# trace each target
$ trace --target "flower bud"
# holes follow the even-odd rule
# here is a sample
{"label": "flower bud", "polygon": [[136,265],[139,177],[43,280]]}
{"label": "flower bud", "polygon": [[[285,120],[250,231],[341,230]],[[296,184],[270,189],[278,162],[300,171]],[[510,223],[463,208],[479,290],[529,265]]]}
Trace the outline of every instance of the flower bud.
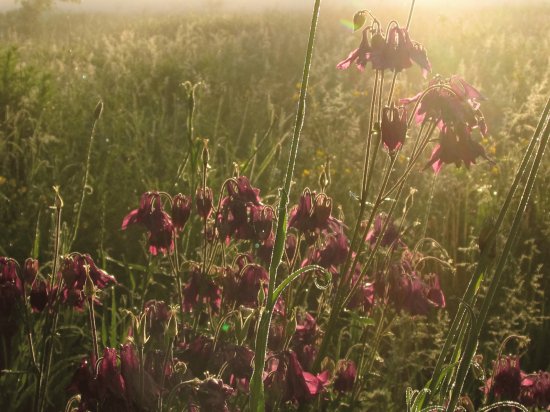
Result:
{"label": "flower bud", "polygon": [[212,211],[213,203],[213,193],[212,188],[207,187],[197,189],[196,198],[196,204],[197,212],[203,219],[207,219],[210,215]]}
{"label": "flower bud", "polygon": [[31,285],[34,281],[38,272],[39,267],[39,263],[38,260],[31,258],[27,258],[24,263],[22,272],[23,281]]}
{"label": "flower bud", "polygon": [[182,231],[184,228],[190,216],[191,210],[191,199],[187,196],[178,193],[173,199],[172,210],[172,221],[174,228],[178,231]]}

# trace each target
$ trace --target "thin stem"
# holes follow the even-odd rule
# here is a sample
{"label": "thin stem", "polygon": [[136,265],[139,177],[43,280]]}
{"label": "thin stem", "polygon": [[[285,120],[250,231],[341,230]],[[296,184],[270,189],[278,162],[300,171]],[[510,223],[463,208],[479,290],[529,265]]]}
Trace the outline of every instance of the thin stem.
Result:
{"label": "thin stem", "polygon": [[98,340],[97,335],[97,331],[95,319],[94,306],[93,298],[90,297],[88,300],[89,312],[89,316],[90,326],[92,334],[92,339],[93,347],[94,359],[99,359]]}
{"label": "thin stem", "polygon": [[298,149],[298,145],[304,121],[307,91],[315,37],[321,1],[315,0],[311,23],[306,55],[304,65],[300,94],[291,147],[284,185],[281,191],[281,197],[278,208],[275,241],[269,268],[269,283],[267,301],[261,313],[255,347],[254,369],[250,384],[250,411],[255,412],[262,412],[265,408],[264,394],[262,376],[264,367],[266,350],[273,305],[273,298],[276,284],[277,270],[280,265],[284,253],[287,227],[287,209],[291,185]]}
{"label": "thin stem", "polygon": [[80,201],[75,219],[73,226],[73,232],[69,242],[66,249],[70,250],[73,244],[76,239],[78,231],[85,198],[88,185],[89,177],[90,166],[93,143],[95,135],[96,126],[100,116],[96,116],[93,123],[89,141],[84,175]]}
{"label": "thin stem", "polygon": [[[509,255],[518,235],[521,222],[527,206],[544,152],[550,136],[550,117],[548,114],[545,118],[540,118],[545,125],[541,137],[535,134],[531,140],[540,141],[535,157],[528,173],[528,177],[517,209],[502,253],[499,258],[497,266],[481,308],[479,316],[473,331],[468,337],[463,356],[458,368],[457,373],[447,411],[453,411],[457,403],[464,384],[469,365],[477,347],[477,342],[488,313],[497,290]],[[524,170],[522,175],[526,174],[528,170]],[[550,104],[550,98],[547,103]]]}

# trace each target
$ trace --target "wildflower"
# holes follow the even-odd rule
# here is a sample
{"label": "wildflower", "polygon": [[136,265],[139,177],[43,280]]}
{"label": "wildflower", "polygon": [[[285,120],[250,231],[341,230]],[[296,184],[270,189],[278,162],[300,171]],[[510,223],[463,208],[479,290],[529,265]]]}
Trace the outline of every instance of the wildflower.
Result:
{"label": "wildflower", "polygon": [[124,344],[120,350],[120,373],[125,385],[125,396],[128,402],[134,405],[136,410],[153,410],[156,405],[156,399],[161,392],[151,376],[147,371],[143,371],[143,391],[140,385],[140,370],[139,361],[134,347],[130,344]]}
{"label": "wildflower", "polygon": [[431,275],[426,281],[421,278],[420,274],[415,268],[417,260],[421,258],[420,254],[405,250],[403,254],[399,265],[392,264],[387,274],[387,280],[381,279],[377,280],[375,286],[375,290],[379,295],[384,296],[386,286],[386,282],[389,282],[388,288],[388,294],[389,298],[395,305],[398,310],[403,310],[414,316],[417,315],[428,315],[432,308],[444,308],[446,305],[445,297],[441,288],[437,275]]}
{"label": "wildflower", "polygon": [[126,401],[125,397],[126,389],[126,384],[120,372],[117,367],[117,353],[115,348],[105,348],[104,350],[103,357],[98,368],[97,379],[97,384],[99,399],[107,405],[116,410],[115,405],[116,405],[123,410],[126,409]]}
{"label": "wildflower", "polygon": [[380,242],[380,246],[385,247],[392,247],[401,244],[400,235],[398,230],[394,223],[390,221],[385,230],[383,234],[382,231],[386,223],[387,217],[385,214],[380,214],[376,216],[372,229],[367,233],[365,240],[373,247],[377,242],[379,237],[382,236],[382,238]]}
{"label": "wildflower", "polygon": [[261,266],[256,264],[247,263],[239,265],[238,271],[230,277],[227,289],[227,297],[238,305],[242,305],[248,307],[256,307],[258,304],[258,295],[260,288],[264,288],[264,293],[267,294],[267,285],[269,281],[269,276],[267,270]]}
{"label": "wildflower", "polygon": [[191,199],[187,196],[180,193],[174,196],[172,206],[172,220],[174,227],[176,231],[182,231],[184,228],[190,216],[191,210]]}
{"label": "wildflower", "polygon": [[224,384],[222,380],[213,377],[209,377],[200,383],[198,389],[197,396],[201,410],[208,411],[225,412],[229,411],[226,401],[233,394],[234,390],[229,385]]}
{"label": "wildflower", "polygon": [[231,237],[237,239],[259,241],[264,241],[271,235],[274,216],[274,212],[272,208],[262,204],[259,194],[259,189],[252,187],[246,176],[241,176],[235,179],[231,179],[227,181],[225,186],[228,193],[221,201],[219,209],[216,214],[216,226],[221,237],[226,239],[227,243]]}
{"label": "wildflower", "polygon": [[422,96],[415,113],[415,121],[419,124],[431,119],[437,122],[437,127],[441,130],[446,126],[467,126],[469,130],[478,129],[484,137],[487,132],[487,127],[482,113],[479,108],[479,100],[485,99],[474,87],[458,76],[454,75],[447,79],[436,78],[429,82],[430,87],[440,85],[440,88],[433,88],[427,92],[421,92],[410,98],[404,98],[399,100],[400,104],[407,105],[418,102]]}
{"label": "wildflower", "polygon": [[368,31],[365,29],[362,33],[362,39],[360,44],[358,48],[354,50],[349,54],[347,58],[342,61],[337,65],[337,69],[342,70],[348,69],[352,62],[356,62],[357,69],[360,71],[364,71],[369,58],[368,59],[368,54],[371,50],[368,39]]}
{"label": "wildflower", "polygon": [[[374,283],[370,282],[364,282],[359,285],[354,293],[351,297],[347,305],[347,309],[360,309],[367,313],[374,305],[374,298],[375,292]],[[354,283],[356,278],[358,276],[354,276]]]}
{"label": "wildflower", "polygon": [[124,217],[122,225],[122,231],[132,224],[141,224],[145,226],[148,231],[149,250],[152,255],[157,255],[159,251],[165,254],[172,251],[174,247],[173,236],[174,226],[170,217],[163,209],[160,194],[157,192],[147,192],[142,195],[139,208],[132,211]]}
{"label": "wildflower", "polygon": [[493,376],[486,381],[485,388],[485,394],[492,392],[498,399],[517,400],[520,394],[522,379],[522,374],[519,362],[519,357],[513,356],[505,356],[497,359]]}
{"label": "wildflower", "polygon": [[272,389],[271,393],[278,392],[284,402],[289,401],[302,403],[311,399],[323,390],[328,380],[328,372],[323,372],[317,375],[312,374],[304,371],[299,361],[295,352],[291,350],[287,350],[270,359],[269,364],[269,368],[270,372],[265,380],[265,386]]}
{"label": "wildflower", "polygon": [[481,145],[471,139],[471,131],[466,125],[462,124],[454,128],[445,125],[440,133],[439,144],[433,149],[431,157],[426,167],[432,166],[435,173],[439,173],[444,163],[453,163],[459,168],[463,163],[467,169],[471,164],[475,164],[477,158],[480,157],[490,161]]}
{"label": "wildflower", "polygon": [[210,304],[212,310],[216,312],[219,310],[221,302],[221,291],[217,284],[213,281],[211,277],[203,275],[199,267],[195,266],[189,274],[189,279],[183,291],[183,307],[185,311],[193,311],[197,309],[197,305],[200,303]]}
{"label": "wildflower", "polygon": [[[360,71],[364,71],[366,64],[370,61],[374,70],[392,70],[399,72],[412,66],[413,62],[420,66],[424,77],[431,71],[431,65],[427,57],[426,50],[418,42],[411,40],[407,29],[397,26],[393,26],[389,31],[387,40],[382,34],[379,27],[367,27],[362,34],[362,39],[359,47],[351,52],[346,59],[337,64],[337,68],[341,70],[346,70],[354,61]],[[372,34],[370,43],[369,45],[368,32]]]}
{"label": "wildflower", "polygon": [[392,102],[392,106],[383,108],[382,112],[381,131],[381,140],[390,153],[392,153],[403,145],[406,137],[407,129],[407,111],[403,108],[396,108]]}
{"label": "wildflower", "polygon": [[39,263],[37,259],[27,258],[24,263],[23,266],[22,275],[23,281],[29,285],[33,283],[35,279],[38,272],[39,267]]}
{"label": "wildflower", "polygon": [[115,283],[115,278],[97,267],[89,254],[83,254],[74,253],[63,258],[61,265],[60,273],[64,281],[64,285],[61,292],[63,301],[77,309],[82,309],[84,305],[84,297],[83,292],[87,277],[86,273],[87,271],[93,283],[96,288],[102,290],[110,284]]}
{"label": "wildflower", "polygon": [[181,345],[183,352],[181,357],[183,361],[187,362],[188,367],[195,376],[200,376],[207,370],[209,362],[213,355],[213,339],[205,335],[197,335],[191,342]]}
{"label": "wildflower", "polygon": [[171,311],[167,304],[164,301],[150,300],[144,304],[144,310],[147,314],[147,323],[149,327],[149,332],[151,336],[157,339],[163,339],[167,325],[169,320],[171,316]]}
{"label": "wildflower", "polygon": [[288,226],[295,228],[309,237],[312,237],[325,230],[330,230],[334,232],[338,232],[342,230],[342,223],[331,215],[332,207],[332,199],[323,193],[317,194],[306,188],[300,197],[299,204],[293,207],[289,213]]}
{"label": "wildflower", "polygon": [[537,407],[543,409],[548,409],[550,406],[550,372],[541,371],[540,372],[528,375],[522,374],[522,376],[519,399],[521,403],[528,407]]}
{"label": "wildflower", "polygon": [[40,279],[34,282],[31,289],[29,298],[31,307],[34,312],[42,312],[49,302],[52,296],[51,290],[49,286],[45,281]]}
{"label": "wildflower", "polygon": [[207,187],[197,189],[196,196],[196,200],[195,198],[196,204],[197,212],[203,219],[207,219],[210,215],[212,211],[213,205],[213,193],[212,188]]}
{"label": "wildflower", "polygon": [[351,392],[353,389],[357,374],[356,364],[351,360],[340,360],[336,367],[335,378],[333,384],[335,390],[341,393],[346,392]]}

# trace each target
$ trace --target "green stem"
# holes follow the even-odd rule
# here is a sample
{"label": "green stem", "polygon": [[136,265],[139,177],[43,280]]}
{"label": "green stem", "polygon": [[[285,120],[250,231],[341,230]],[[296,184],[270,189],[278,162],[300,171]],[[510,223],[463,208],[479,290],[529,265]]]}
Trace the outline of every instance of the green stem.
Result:
{"label": "green stem", "polygon": [[[433,397],[439,382],[445,360],[455,338],[459,333],[461,327],[465,309],[463,304],[461,304],[454,318],[439,356],[428,386],[429,391],[426,395],[425,402],[427,405]],[[494,224],[493,229],[487,240],[487,252],[491,249],[495,241],[496,235],[502,224],[508,209],[526,169],[537,142],[535,138],[532,138],[526,150],[507,195]],[[482,253],[477,268],[468,285],[464,294],[462,301],[467,304],[471,304],[477,292],[481,278],[489,263],[490,258],[487,253]],[[534,134],[536,137],[541,131],[544,124],[544,120],[548,115],[550,111],[550,99],[546,105],[538,125]]]}
{"label": "green stem", "polygon": [[317,25],[321,0],[315,0],[312,17],[302,78],[300,94],[291,147],[284,185],[281,191],[277,215],[277,224],[274,247],[269,268],[269,285],[266,306],[262,309],[256,339],[255,349],[254,370],[250,384],[250,411],[255,412],[261,412],[265,410],[264,391],[262,377],[264,367],[268,336],[272,312],[271,304],[273,300],[275,290],[277,271],[279,267],[284,253],[287,227],[287,209],[291,185],[298,149],[298,145],[304,121],[307,91]]}
{"label": "green stem", "polygon": [[76,239],[78,231],[85,198],[88,185],[89,177],[90,166],[91,156],[95,134],[96,126],[100,116],[96,116],[93,123],[89,141],[83,183],[81,194],[81,197],[74,223],[73,228],[73,232],[69,242],[67,246],[67,250],[71,250],[72,245]]}
{"label": "green stem", "polygon": [[[454,383],[447,411],[454,411],[464,384],[465,378],[477,346],[478,339],[500,282],[509,255],[518,235],[521,222],[527,206],[544,152],[550,136],[550,114],[541,118],[544,129],[540,138],[536,133],[531,139],[540,143],[535,158],[528,173],[528,177],[517,209],[502,253],[499,258],[497,266],[481,308],[479,317],[473,331],[468,337],[463,357],[458,367],[456,379]],[[528,172],[526,168],[521,174],[524,175]],[[550,105],[550,98],[547,105]]]}

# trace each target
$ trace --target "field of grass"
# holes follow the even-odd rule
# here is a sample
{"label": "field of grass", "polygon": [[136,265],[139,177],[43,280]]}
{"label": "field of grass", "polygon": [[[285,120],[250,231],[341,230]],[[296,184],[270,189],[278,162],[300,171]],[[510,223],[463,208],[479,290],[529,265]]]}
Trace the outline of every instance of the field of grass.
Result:
{"label": "field of grass", "polygon": [[[246,175],[264,203],[277,211],[291,147],[311,15],[303,12],[161,15],[64,14],[52,12],[31,20],[14,13],[0,15],[0,255],[22,263],[30,256],[40,261],[39,277],[61,289],[67,257],[72,251],[91,255],[97,266],[116,278],[91,303],[80,284],[81,308],[74,310],[66,301],[48,301],[40,311],[30,309],[27,292],[13,304],[1,282],[0,410],[62,410],[73,395],[82,394],[81,410],[246,410],[252,357],[239,370],[219,347],[254,352],[267,285],[263,277],[252,286],[254,304],[230,296],[233,274],[239,254],[249,253],[252,267],[269,268],[258,255],[265,238],[237,235],[226,242],[218,231],[209,238],[204,232],[213,231],[221,197],[230,195],[226,179]],[[286,308],[273,316],[267,357],[266,400],[269,409],[406,411],[406,388],[420,389],[427,385],[453,320],[469,282],[484,256],[477,244],[499,213],[550,94],[550,7],[542,5],[455,10],[416,9],[408,32],[426,48],[434,71],[425,80],[417,65],[396,75],[394,102],[424,90],[432,77],[459,75],[487,97],[480,103],[489,133],[474,135],[491,160],[480,159],[469,168],[446,164],[438,175],[427,164],[438,133],[434,133],[402,188],[401,198],[394,193],[376,203],[391,158],[386,149],[373,143],[371,183],[361,212],[361,184],[366,136],[377,126],[368,122],[375,71],[337,70],[336,65],[358,46],[362,36],[348,27],[356,10],[321,10],[309,80],[305,117],[288,206],[296,205],[305,187],[332,198],[332,215],[350,240],[357,218],[369,229],[369,214],[393,213],[400,247],[376,244],[357,258],[366,272],[365,295],[373,283],[372,296],[353,309],[344,309],[332,326],[330,303],[340,286],[346,255],[328,268],[332,278],[327,289],[318,291],[311,273],[304,275],[283,292]],[[494,401],[527,400],[495,389],[500,363],[521,356],[522,371],[550,371],[550,319],[550,160],[545,153],[504,268],[462,392],[477,409]],[[207,184],[214,192],[214,211],[207,223],[192,209],[191,218],[176,241],[176,253],[150,255],[146,230],[121,227],[123,218],[139,205],[141,193],[155,191],[194,196],[204,184],[203,139],[208,139]],[[430,311],[409,311],[392,303],[388,275],[411,249],[415,272],[438,276],[447,304],[430,303]],[[313,257],[336,237],[325,228],[311,236],[294,225],[298,254],[283,262],[279,281],[298,267],[320,262]],[[139,356],[138,381],[103,371],[111,349],[132,341]],[[107,390],[73,383],[82,358],[104,355],[90,381],[116,390],[118,383],[104,379],[122,379],[126,393],[121,399]],[[303,369],[320,385],[307,396],[294,393],[284,385],[304,386],[302,380],[281,372],[282,364],[293,370],[295,352]],[[389,188],[406,169],[420,128],[413,124],[403,148],[396,153]],[[495,238],[494,254],[498,257],[506,248],[513,215],[508,212]],[[409,9],[370,10],[385,27],[394,18],[404,25]],[[456,372],[447,372],[430,405],[445,405]],[[489,270],[471,305],[473,319],[491,290]],[[162,316],[152,310],[139,326],[145,303],[153,299],[176,305]],[[359,368],[349,391],[344,384],[343,360],[353,361]],[[53,353],[45,384],[43,352]],[[223,298],[216,308],[208,288],[216,288]],[[325,358],[315,359],[325,339],[329,343]],[[7,282],[8,263],[1,261],[2,282]],[[481,389],[492,376],[493,386],[486,397]],[[34,338],[37,360],[33,363],[30,342]],[[386,70],[384,79],[386,91],[393,75]],[[58,186],[63,208],[56,199],[52,186]],[[512,199],[511,212],[520,201],[520,191]],[[323,370],[332,377],[326,381],[315,375]],[[161,336],[154,336],[154,322],[161,326]],[[550,404],[550,378],[546,395]]]}

